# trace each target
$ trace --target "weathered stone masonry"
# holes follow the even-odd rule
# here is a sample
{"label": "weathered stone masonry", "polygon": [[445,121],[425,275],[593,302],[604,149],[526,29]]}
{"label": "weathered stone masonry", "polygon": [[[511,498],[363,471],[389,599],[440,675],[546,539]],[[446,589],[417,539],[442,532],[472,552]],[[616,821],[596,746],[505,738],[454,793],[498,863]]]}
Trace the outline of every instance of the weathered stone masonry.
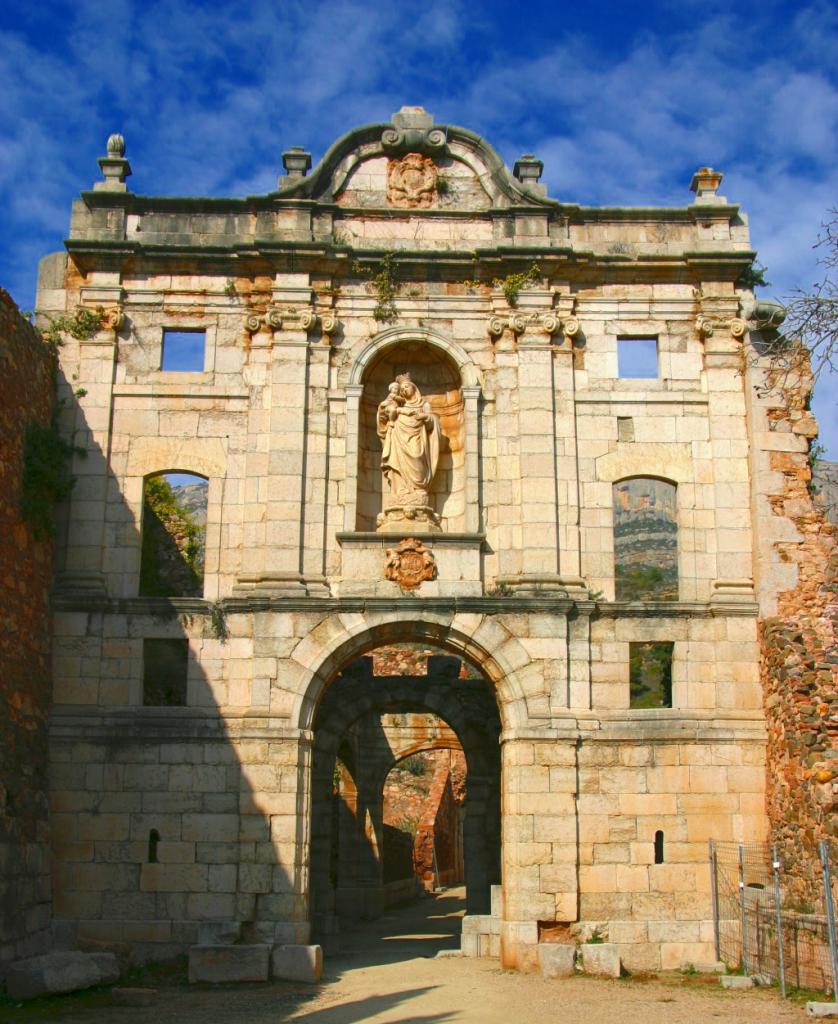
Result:
{"label": "weathered stone masonry", "polygon": [[[788,509],[770,505],[784,474],[772,461],[806,450],[807,438],[775,431],[749,354],[754,297],[736,283],[754,256],[741,210],[718,194],[721,176],[703,167],[693,179],[694,202],[679,208],[588,208],[546,197],[536,158],[521,158],[511,174],[486,142],[464,128],[435,126],[423,111],[405,108],[390,125],[367,125],[339,139],[311,174],[309,154],[290,149],[277,192],[243,199],[174,199],[133,195],[120,138],[100,162],[106,178],[75,202],[67,251],[43,262],[38,308],[58,313],[100,304],[110,317],[102,332],[61,349],[66,428],[84,446],[57,569],[54,710],[51,730],[55,908],[64,936],[130,942],[140,958],[182,951],[210,921],[279,942],[306,942],[312,930],[313,765],[326,740],[317,732],[322,698],[351,661],[408,640],[465,662],[495,698],[500,726],[500,878],[484,874],[480,886],[502,882],[501,956],[506,965],[532,969],[540,929],[559,922],[605,930],[629,967],[671,967],[714,959],[706,840],[761,840],[769,834],[765,803],[766,724],[760,675],[758,618],[776,613],[776,594],[797,586],[798,565],[780,561],[779,544],[796,537]],[[203,598],[150,599],[138,596],[143,480],[170,471],[198,473],[209,480]],[[409,372],[441,422],[443,443],[430,495],[440,529],[409,523],[402,534],[377,529],[383,494],[375,412],[397,374]],[[614,487],[636,478],[664,481],[676,490],[677,600],[615,601]],[[182,707],[143,706],[143,642],[168,638],[188,641],[186,701]],[[629,687],[632,644],[671,643],[671,707],[632,707]],[[371,690],[364,712],[444,713],[444,679],[424,690],[402,680],[390,699]],[[420,539],[436,571],[409,594],[386,575],[387,551],[411,537]],[[204,364],[187,373],[161,370],[163,333],[174,329],[204,331]],[[620,370],[621,353],[629,339],[654,339],[656,372],[639,379]]]}
{"label": "weathered stone masonry", "polygon": [[47,723],[51,693],[49,658],[51,626],[48,599],[52,577],[52,538],[35,539],[31,527],[21,520],[20,499],[25,434],[28,423],[49,424],[53,403],[55,358],[37,331],[22,316],[9,295],[0,288],[0,584],[2,591],[0,618],[0,968],[9,961],[46,950],[50,946],[51,896],[47,793]]}

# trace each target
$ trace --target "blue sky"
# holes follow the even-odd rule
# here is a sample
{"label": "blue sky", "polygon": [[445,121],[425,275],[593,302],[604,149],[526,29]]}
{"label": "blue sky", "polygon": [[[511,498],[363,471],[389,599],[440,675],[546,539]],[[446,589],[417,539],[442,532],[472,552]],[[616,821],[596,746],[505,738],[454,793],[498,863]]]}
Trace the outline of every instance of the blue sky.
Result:
{"label": "blue sky", "polygon": [[[838,7],[825,0],[806,2],[683,0],[464,3],[459,0],[391,3],[356,0],[250,0],[246,3],[190,0],[7,0],[0,14],[0,212],[3,223],[0,280],[24,309],[32,306],[37,260],[63,244],[73,197],[99,177],[96,160],[112,130],[126,135],[134,191],[145,194],[244,195],[274,189],[284,147],[302,144],[318,159],[336,137],[357,124],[385,120],[403,104],[422,104],[440,121],[464,125],[486,136],[510,165],[522,152],[533,151],[545,162],[544,178],[553,197],[590,204],[685,204],[692,172],[702,164],[725,171],[722,193],[750,214],[752,238],[773,285],[761,294],[780,299],[795,286],[809,287],[820,276],[813,247],[821,223],[838,199]],[[828,456],[838,460],[838,375],[820,381],[815,403]]]}

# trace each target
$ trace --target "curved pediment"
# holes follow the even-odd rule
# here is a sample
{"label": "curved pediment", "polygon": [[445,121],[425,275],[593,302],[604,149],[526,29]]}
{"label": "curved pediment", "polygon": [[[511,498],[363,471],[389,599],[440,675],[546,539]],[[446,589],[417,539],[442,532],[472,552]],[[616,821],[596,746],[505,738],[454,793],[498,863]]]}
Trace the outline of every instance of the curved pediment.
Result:
{"label": "curved pediment", "polygon": [[302,198],[354,208],[423,210],[474,210],[525,205],[541,207],[558,205],[543,194],[543,187],[537,184],[537,172],[523,181],[509,172],[496,150],[477,134],[459,126],[434,125],[432,116],[420,108],[406,107],[394,115],[391,124],[371,124],[354,129],[335,142],[311,174],[305,177],[299,174],[283,179],[278,195],[282,198]]}

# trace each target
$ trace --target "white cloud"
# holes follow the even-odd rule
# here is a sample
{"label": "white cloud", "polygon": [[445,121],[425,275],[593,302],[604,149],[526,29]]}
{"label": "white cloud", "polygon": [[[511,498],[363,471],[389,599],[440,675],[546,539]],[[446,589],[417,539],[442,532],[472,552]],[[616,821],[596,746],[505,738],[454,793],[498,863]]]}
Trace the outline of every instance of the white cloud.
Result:
{"label": "white cloud", "polygon": [[[545,178],[553,194],[565,200],[596,204],[685,204],[691,172],[706,162],[726,172],[723,192],[750,214],[754,241],[779,293],[818,277],[812,245],[826,210],[838,197],[838,90],[834,61],[838,16],[833,3],[815,0],[793,12],[769,0],[759,5],[683,0],[679,20],[651,0],[646,28],[616,42],[603,4],[601,38],[549,18],[522,43],[519,8],[499,6],[497,17],[460,1],[432,0],[415,9],[360,0],[215,2],[211,7],[196,0],[108,0],[106,19],[103,0],[81,0],[56,11],[52,45],[43,45],[47,13],[32,7],[17,32],[0,32],[0,76],[5,99],[0,120],[0,206],[8,247],[0,266],[10,288],[25,306],[31,304],[35,267],[29,253],[59,248],[66,230],[71,199],[98,177],[96,163],[110,131],[124,131],[138,193],[244,194],[272,189],[281,170],[280,151],[293,143],[308,147],[317,158],[343,132],[357,124],[383,120],[404,103],[422,103],[442,120],[467,126],[489,139],[510,164],[523,151],[535,151],[545,162]],[[832,449],[838,456],[838,425],[822,415]],[[834,399],[837,385],[824,381],[821,394]]]}

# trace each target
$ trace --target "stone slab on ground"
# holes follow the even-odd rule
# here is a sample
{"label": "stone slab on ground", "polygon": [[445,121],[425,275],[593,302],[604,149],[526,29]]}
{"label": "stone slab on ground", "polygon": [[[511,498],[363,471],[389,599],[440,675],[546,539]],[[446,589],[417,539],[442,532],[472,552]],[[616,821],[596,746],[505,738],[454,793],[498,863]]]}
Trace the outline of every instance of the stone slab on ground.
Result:
{"label": "stone slab on ground", "polygon": [[538,947],[538,958],[542,976],[546,979],[570,977],[575,974],[576,948],[574,944],[540,943]]}
{"label": "stone slab on ground", "polygon": [[691,973],[696,972],[700,974],[725,974],[728,965],[721,961],[701,962],[683,961],[680,966],[680,970],[685,973]]}
{"label": "stone slab on ground", "polygon": [[119,976],[119,968],[116,956],[110,953],[89,954],[78,951],[62,951],[42,955],[13,963],[7,968],[5,982],[8,996],[13,999],[29,999],[45,995],[66,993],[117,980]]}
{"label": "stone slab on ground", "polygon": [[754,987],[754,982],[753,978],[747,976],[733,975],[720,976],[720,983],[723,988],[733,990],[739,990],[750,989]]}
{"label": "stone slab on ground", "polygon": [[838,1002],[819,1002],[814,1001],[806,1003],[806,1014],[810,1017],[838,1017]]}
{"label": "stone slab on ground", "polygon": [[116,987],[111,990],[112,999],[115,1005],[135,1007],[147,1007],[153,1005],[157,996],[157,990],[152,988],[132,987]]}
{"label": "stone slab on ground", "polygon": [[201,982],[219,983],[226,982],[267,981],[271,947],[266,944],[254,944],[250,945],[198,945],[190,948],[189,953],[188,979],[190,983]]}
{"label": "stone slab on ground", "polygon": [[320,982],[322,976],[323,966],[322,948],[318,945],[293,945],[287,944],[274,948],[271,960],[272,976],[275,979],[315,984]]}
{"label": "stone slab on ground", "polygon": [[619,978],[621,974],[621,961],[617,944],[610,943],[586,943],[581,946],[583,967],[584,973],[597,976]]}

